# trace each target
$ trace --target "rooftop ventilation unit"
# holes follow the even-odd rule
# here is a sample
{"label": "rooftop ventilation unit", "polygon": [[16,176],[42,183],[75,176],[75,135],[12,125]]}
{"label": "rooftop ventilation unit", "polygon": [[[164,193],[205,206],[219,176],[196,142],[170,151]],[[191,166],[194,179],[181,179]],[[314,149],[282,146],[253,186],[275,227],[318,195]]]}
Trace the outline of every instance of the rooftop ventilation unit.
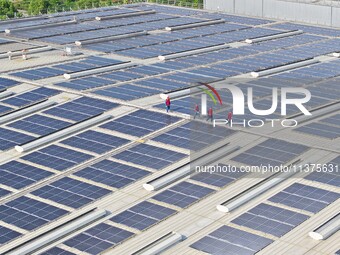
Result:
{"label": "rooftop ventilation unit", "polygon": [[107,120],[111,118],[113,116],[107,115],[102,115],[95,117],[80,123],[74,125],[68,128],[66,128],[46,136],[39,138],[36,139],[31,142],[21,145],[14,146],[16,150],[21,153],[26,151],[31,150],[40,146],[54,141],[61,138],[69,135],[97,124]]}
{"label": "rooftop ventilation unit", "polygon": [[[53,49],[51,46],[46,46],[37,48],[29,49],[28,48],[27,54],[39,53],[42,52],[49,51]],[[22,52],[21,50],[19,51],[13,51],[15,52],[8,51],[10,52],[0,54],[0,59],[6,58],[10,55],[13,57],[18,56],[22,56]]]}
{"label": "rooftop ventilation unit", "polygon": [[93,39],[81,41],[75,41],[75,45],[79,46],[91,44],[116,40],[122,39],[129,38],[137,36],[146,35],[147,33],[147,31],[139,31],[141,32],[137,32],[120,35],[105,37],[100,38],[96,39]]}
{"label": "rooftop ventilation unit", "polygon": [[221,44],[221,45],[205,47],[203,48],[193,50],[181,52],[167,55],[162,55],[158,56],[159,59],[163,61],[165,60],[177,58],[193,55],[202,53],[214,51],[222,49],[230,48],[228,44]]}
{"label": "rooftop ventilation unit", "polygon": [[297,31],[286,32],[274,35],[267,36],[261,37],[250,39],[246,39],[245,42],[249,44],[265,41],[270,40],[277,39],[281,38],[296,35],[301,34],[304,32],[301,30],[295,30]]}
{"label": "rooftop ventilation unit", "polygon": [[47,108],[56,104],[55,102],[51,101],[46,101],[41,103],[16,111],[0,117],[0,125],[16,119],[30,114],[41,110]]}
{"label": "rooftop ventilation unit", "polygon": [[142,11],[130,13],[121,14],[106,16],[98,17],[100,16],[96,17],[95,16],[95,20],[99,21],[112,19],[121,18],[137,16],[150,14],[154,14],[157,12],[154,10],[148,10],[146,11]]}
{"label": "rooftop ventilation unit", "polygon": [[269,75],[294,69],[305,66],[314,64],[319,63],[319,61],[314,59],[310,59],[308,60],[300,61],[298,62],[286,65],[273,68],[258,72],[251,72],[251,76],[255,78],[256,78]]}
{"label": "rooftop ventilation unit", "polygon": [[340,230],[340,213],[339,213],[333,217],[311,232],[309,232],[309,236],[314,239],[317,240],[324,240],[326,239],[335,233],[339,230]]}
{"label": "rooftop ventilation unit", "polygon": [[207,165],[214,162],[219,159],[240,149],[240,146],[230,148],[226,148],[227,144],[197,159],[192,162],[187,164],[157,178],[147,183],[143,184],[144,189],[149,191],[153,191],[159,189],[172,183],[190,174],[193,169],[195,165],[201,166],[202,165]]}
{"label": "rooftop ventilation unit", "polygon": [[0,99],[2,99],[10,96],[14,94],[13,92],[9,91],[3,91],[5,92],[0,92]]}
{"label": "rooftop ventilation unit", "polygon": [[170,27],[165,27],[165,30],[170,31],[180,30],[183,29],[199,27],[204,26],[212,25],[217,24],[223,23],[226,21],[223,19],[220,19],[216,20],[206,21],[200,22],[189,24],[181,25]]}
{"label": "rooftop ventilation unit", "polygon": [[175,232],[170,232],[153,242],[136,252],[131,255],[155,255],[159,254],[171,246],[182,241],[184,237],[180,234]]}
{"label": "rooftop ventilation unit", "polygon": [[68,25],[72,24],[76,24],[78,22],[75,20],[69,20],[71,21],[66,21],[57,23],[53,23],[38,25],[26,27],[17,28],[9,29],[5,29],[5,33],[8,34],[15,32],[30,30],[38,29],[43,28],[48,28],[52,27]]}
{"label": "rooftop ventilation unit", "polygon": [[216,206],[217,210],[221,212],[227,213],[232,211],[236,209],[251,200],[263,193],[282,182],[288,178],[295,174],[295,172],[286,172],[288,173],[276,174],[268,179],[265,179],[253,186],[249,188],[240,194],[237,195],[219,205]]}
{"label": "rooftop ventilation unit", "polygon": [[89,70],[77,72],[70,73],[66,73],[63,75],[65,79],[69,80],[70,79],[74,78],[78,78],[95,74],[106,72],[119,69],[135,66],[137,64],[129,63],[129,62],[127,63],[117,64],[109,66],[104,67],[94,68]]}

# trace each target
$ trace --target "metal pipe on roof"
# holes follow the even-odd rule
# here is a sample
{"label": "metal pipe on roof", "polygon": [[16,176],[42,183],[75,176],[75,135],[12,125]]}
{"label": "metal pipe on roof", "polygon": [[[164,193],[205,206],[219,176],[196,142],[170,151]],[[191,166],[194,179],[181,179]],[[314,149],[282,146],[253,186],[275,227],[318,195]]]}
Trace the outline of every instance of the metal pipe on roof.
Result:
{"label": "metal pipe on roof", "polygon": [[165,30],[170,31],[180,30],[183,29],[199,27],[204,26],[212,25],[217,24],[223,23],[226,21],[223,19],[220,19],[216,20],[206,21],[200,22],[189,24],[181,25],[169,27],[165,27]]}
{"label": "metal pipe on roof", "polygon": [[95,20],[99,21],[112,19],[121,18],[137,16],[151,14],[153,14],[157,12],[154,10],[148,10],[146,11],[141,11],[130,13],[121,14],[105,16],[99,17],[101,16],[95,17]]}
{"label": "metal pipe on roof", "polygon": [[54,141],[66,136],[70,135],[79,131],[98,124],[111,118],[113,116],[109,115],[100,115],[98,116],[90,119],[80,123],[71,126],[51,134],[34,140],[25,144],[15,146],[15,149],[20,153],[28,151],[34,149],[38,147]]}
{"label": "metal pipe on roof", "polygon": [[246,39],[245,42],[249,44],[265,41],[270,40],[277,39],[290,36],[297,35],[304,33],[302,30],[296,30],[294,31],[288,32],[284,32],[279,34],[267,36],[261,37],[250,39]]}
{"label": "metal pipe on roof", "polygon": [[45,101],[43,102],[29,107],[19,110],[15,111],[9,114],[0,117],[0,125],[10,121],[12,121],[23,116],[26,116],[30,114],[38,111],[49,107],[55,105],[56,103],[52,101]]}
{"label": "metal pipe on roof", "polygon": [[249,188],[240,194],[239,194],[224,202],[223,203],[216,206],[217,210],[221,212],[227,213],[232,211],[241,206],[252,199],[267,191],[271,188],[277,185],[295,174],[297,173],[293,171],[291,172],[287,172],[283,173],[276,177],[269,179],[270,180],[265,179],[258,183],[254,186]]}
{"label": "metal pipe on roof", "polygon": [[326,239],[335,233],[339,230],[340,230],[340,213],[339,213],[330,219],[314,230],[310,232],[309,231],[309,236],[314,239],[317,240],[324,240]]}
{"label": "metal pipe on roof", "polygon": [[[43,52],[48,51],[54,49],[50,46],[46,46],[37,48],[29,49],[28,48],[27,54],[31,54]],[[9,58],[8,57],[10,53],[12,57],[16,56],[20,56],[22,55],[22,51],[21,50],[19,51],[13,51],[15,52],[8,51],[10,52],[0,54],[0,59],[7,58]]]}
{"label": "metal pipe on roof", "polygon": [[1,99],[5,98],[14,94],[13,92],[9,91],[3,91],[5,92],[1,92],[0,95],[0,99]]}
{"label": "metal pipe on roof", "polygon": [[171,232],[158,239],[154,242],[146,246],[140,250],[132,254],[133,255],[154,255],[159,254],[171,246],[182,241],[184,237],[180,234],[175,232]]}
{"label": "metal pipe on roof", "polygon": [[46,234],[39,238],[22,246],[19,248],[7,253],[9,255],[24,255],[33,252],[46,245],[69,234],[74,231],[81,228],[90,223],[106,215],[106,210],[96,210],[92,212],[67,224],[64,226],[57,229],[56,230]]}
{"label": "metal pipe on roof", "polygon": [[190,174],[190,173],[194,168],[196,166],[202,166],[210,164],[223,157],[236,151],[241,148],[238,146],[230,148],[226,148],[226,145],[223,146],[197,159],[192,162],[178,168],[153,180],[144,184],[143,185],[144,189],[151,191],[156,190],[172,183]]}
{"label": "metal pipe on roof", "polygon": [[211,46],[193,50],[182,52],[166,55],[162,55],[158,56],[159,59],[163,61],[165,60],[182,57],[198,54],[207,52],[214,51],[222,49],[230,48],[228,44],[221,44],[223,45]]}
{"label": "metal pipe on roof", "polygon": [[118,64],[104,67],[94,68],[89,70],[71,73],[66,73],[63,75],[65,79],[70,80],[68,79],[78,78],[86,76],[100,73],[105,72],[111,71],[124,68],[135,66],[136,64],[128,62],[129,63]]}
{"label": "metal pipe on roof", "polygon": [[92,39],[80,41],[75,41],[75,45],[79,46],[91,44],[96,43],[105,42],[109,41],[122,39],[129,38],[137,36],[146,35],[147,33],[147,31],[141,31],[139,32],[129,33],[127,34],[119,35],[104,37],[96,39]]}
{"label": "metal pipe on roof", "polygon": [[16,28],[10,29],[5,29],[5,33],[7,34],[15,32],[30,30],[38,29],[43,28],[48,28],[53,27],[66,25],[73,24],[77,23],[77,20],[69,20],[71,21],[67,21],[56,23],[52,23],[40,25],[31,26],[27,27]]}
{"label": "metal pipe on roof", "polygon": [[295,63],[277,67],[273,68],[258,72],[251,72],[251,76],[255,78],[256,78],[269,75],[294,69],[305,66],[314,64],[319,63],[319,61],[315,59],[310,59],[308,60],[300,61]]}

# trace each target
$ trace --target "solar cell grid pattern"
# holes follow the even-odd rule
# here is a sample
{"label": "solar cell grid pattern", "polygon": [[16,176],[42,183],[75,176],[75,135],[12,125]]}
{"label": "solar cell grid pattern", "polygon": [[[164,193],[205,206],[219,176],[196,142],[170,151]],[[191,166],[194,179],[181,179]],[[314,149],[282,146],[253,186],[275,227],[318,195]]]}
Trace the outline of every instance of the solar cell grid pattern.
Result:
{"label": "solar cell grid pattern", "polygon": [[62,118],[67,120],[76,121],[83,121],[90,118],[103,113],[104,112],[110,110],[118,105],[115,103],[110,102],[98,99],[91,98],[87,97],[82,97],[69,102],[65,103],[44,111],[43,113],[46,114]]}
{"label": "solar cell grid pattern", "polygon": [[15,199],[0,206],[0,220],[20,228],[30,231],[37,228],[66,214],[68,211],[56,207],[24,196]]}
{"label": "solar cell grid pattern", "polygon": [[53,175],[53,173],[33,166],[23,163],[16,161],[10,161],[10,162],[0,165],[0,174],[3,178],[0,178],[0,184],[16,189],[21,189]]}
{"label": "solar cell grid pattern", "polygon": [[309,218],[309,216],[303,214],[273,206],[262,203],[253,208],[231,221],[232,223],[273,235],[277,237],[280,237],[287,233],[300,224]]}
{"label": "solar cell grid pattern", "polygon": [[5,196],[11,193],[12,192],[5,189],[1,188],[0,189],[0,198]]}
{"label": "solar cell grid pattern", "polygon": [[215,191],[211,189],[201,186],[184,181],[172,187],[167,189],[160,193],[152,197],[152,199],[153,199],[170,204],[183,208],[184,208],[194,203],[208,195],[213,192]]}
{"label": "solar cell grid pattern", "polygon": [[3,226],[0,226],[0,245],[4,244],[22,235],[22,234],[11,229],[7,228]]}
{"label": "solar cell grid pattern", "polygon": [[340,197],[339,193],[329,191],[324,189],[316,188],[311,186],[305,185],[299,183],[295,183],[290,186],[277,194],[270,198],[269,197],[269,201],[276,203],[283,204],[295,208],[303,210],[314,213],[316,213],[320,211],[335,201]]}
{"label": "solar cell grid pattern", "polygon": [[139,165],[159,170],[168,166],[173,163],[177,162],[187,156],[186,154],[180,153],[166,149],[146,144],[139,144],[124,151],[115,155],[114,154],[114,158]]}
{"label": "solar cell grid pattern", "polygon": [[231,135],[235,133],[235,132],[229,129],[220,127],[214,127],[211,125],[202,123],[190,122],[190,124],[186,124],[182,126],[173,129],[152,139],[155,141],[173,145],[177,147],[188,149],[195,151],[201,150],[210,145],[225,139]]}
{"label": "solar cell grid pattern", "polygon": [[62,249],[58,247],[54,247],[42,253],[39,254],[41,255],[74,255],[76,254]]}
{"label": "solar cell grid pattern", "polygon": [[106,58],[95,56],[91,56],[79,61],[74,61],[61,64],[53,65],[50,67],[46,67],[36,68],[18,72],[11,73],[11,75],[18,77],[23,78],[30,80],[35,80],[48,78],[64,74],[65,73],[70,73],[83,71],[102,67],[124,63],[124,62],[117,60]]}
{"label": "solar cell grid pattern", "polygon": [[19,84],[19,82],[14,80],[9,79],[0,77],[0,90],[6,89]]}
{"label": "solar cell grid pattern", "polygon": [[24,144],[31,141],[35,139],[35,137],[30,135],[25,134],[15,131],[4,128],[0,128],[0,150],[4,151],[14,147],[14,146]]}
{"label": "solar cell grid pattern", "polygon": [[105,223],[101,223],[87,230],[64,242],[64,244],[71,247],[79,250],[80,251],[95,255],[115,246],[134,235],[134,233],[112,226]]}
{"label": "solar cell grid pattern", "polygon": [[116,188],[121,188],[136,181],[137,180],[142,178],[150,174],[151,172],[145,170],[115,162],[105,159],[90,166],[78,171],[74,173],[74,175],[100,183]]}
{"label": "solar cell grid pattern", "polygon": [[248,165],[256,166],[265,165],[278,166],[292,160],[297,157],[308,149],[308,147],[302,145],[290,143],[285,141],[271,138],[252,148],[232,158],[232,160],[237,162],[244,163]]}
{"label": "solar cell grid pattern", "polygon": [[89,130],[84,132],[77,135],[71,137],[65,140],[61,141],[61,143],[70,146],[99,154],[102,154],[112,150],[125,144],[129,142],[129,140],[100,132],[92,130]]}
{"label": "solar cell grid pattern", "polygon": [[0,101],[0,116],[11,112],[43,101],[50,97],[60,93],[58,90],[41,87],[41,88],[36,89],[20,94],[15,95],[11,97],[1,100]]}
{"label": "solar cell grid pattern", "polygon": [[55,170],[62,171],[75,166],[89,160],[93,158],[91,155],[74,150],[66,148],[56,145],[51,145],[42,149],[31,153],[21,158],[22,159],[39,165],[51,168]]}
{"label": "solar cell grid pattern", "polygon": [[[238,169],[234,172],[215,172],[209,173],[211,172],[201,172],[191,175],[190,179],[204,183],[210,185],[216,186],[221,188],[245,176],[246,174],[247,173],[243,173]],[[218,164],[222,167],[223,167],[223,164]]]}
{"label": "solar cell grid pattern", "polygon": [[123,133],[134,136],[141,137],[147,135],[151,133],[174,123],[180,120],[180,118],[160,113],[143,110],[139,110],[137,111],[109,122],[102,125],[99,127],[106,129]]}
{"label": "solar cell grid pattern", "polygon": [[340,124],[340,114],[336,114],[336,115],[331,116],[309,124],[307,124],[301,127],[296,128],[295,131],[296,131],[304,133],[311,135],[317,136],[329,139],[335,139],[339,137],[340,135],[340,130],[339,132]]}
{"label": "solar cell grid pattern", "polygon": [[123,212],[116,215],[110,219],[111,221],[131,227],[142,231],[151,226],[155,224],[176,213],[176,211],[172,209],[145,201],[134,206]]}
{"label": "solar cell grid pattern", "polygon": [[111,191],[97,186],[76,180],[68,177],[65,177],[61,179],[44,186],[32,192],[32,194],[73,208],[79,208],[96,200],[102,197],[111,193]]}
{"label": "solar cell grid pattern", "polygon": [[196,242],[190,245],[190,247],[195,249],[201,251],[214,255],[219,255],[223,254],[228,255],[249,255],[254,254],[261,250],[273,242],[273,240],[228,226],[222,226]]}

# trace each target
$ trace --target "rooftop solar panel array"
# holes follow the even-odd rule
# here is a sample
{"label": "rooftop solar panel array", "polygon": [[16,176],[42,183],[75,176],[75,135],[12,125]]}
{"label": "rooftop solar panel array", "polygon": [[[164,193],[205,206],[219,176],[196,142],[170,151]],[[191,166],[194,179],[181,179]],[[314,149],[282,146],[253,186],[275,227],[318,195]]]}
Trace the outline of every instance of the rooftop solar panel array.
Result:
{"label": "rooftop solar panel array", "polygon": [[44,186],[32,192],[33,195],[40,197],[74,208],[79,208],[100,198],[112,192],[106,189],[73,179],[68,177],[64,177],[64,178]]}
{"label": "rooftop solar panel array", "polygon": [[232,158],[232,160],[249,165],[254,165],[258,166],[263,165],[269,165],[276,166],[285,164],[287,162],[292,160],[297,157],[308,149],[307,147],[302,145],[290,143],[285,141],[271,138],[264,142]]}
{"label": "rooftop solar panel array", "polygon": [[259,204],[259,205],[250,210],[238,217],[231,221],[233,223],[242,226],[246,227],[266,233],[279,237],[287,233],[295,227],[303,222],[309,218],[309,216],[281,208],[265,204]]}
{"label": "rooftop solar panel array", "polygon": [[161,221],[170,216],[176,212],[175,210],[145,201],[138,204],[121,213],[114,216],[110,220],[117,223],[131,227],[142,231],[151,226]]}
{"label": "rooftop solar panel array", "polygon": [[224,254],[233,255],[237,255],[241,254],[248,255],[254,254],[258,252],[273,242],[273,240],[228,226],[223,226],[208,235],[199,240],[190,246],[195,249],[201,251],[214,255]]}
{"label": "rooftop solar panel array", "polygon": [[62,209],[56,207],[25,196],[20,197],[15,199],[0,206],[0,220],[7,223],[26,230],[31,231],[68,213],[66,210]]}
{"label": "rooftop solar panel array", "polygon": [[78,250],[85,252],[89,254],[98,254],[109,248],[117,245],[130,237],[134,235],[134,233],[109,225],[105,223],[100,224],[95,226],[72,238],[63,243]]}
{"label": "rooftop solar panel array", "polygon": [[76,254],[69,251],[64,250],[58,247],[53,247],[55,248],[52,248],[42,253],[39,254],[44,255],[74,255]]}
{"label": "rooftop solar panel array", "polygon": [[326,172],[324,168],[323,167],[323,171],[315,171],[305,177],[305,179],[318,182],[320,183],[324,183],[330,185],[337,186],[335,187],[340,187],[340,176],[338,166],[339,168],[340,161],[340,157],[336,158],[325,165],[327,167]]}
{"label": "rooftop solar panel array", "polygon": [[6,89],[8,88],[16,85],[20,83],[19,82],[14,80],[9,79],[0,77],[0,90]]}
{"label": "rooftop solar panel array", "polygon": [[22,235],[19,233],[15,231],[5,227],[1,226],[0,227],[0,243],[1,245],[6,243]]}
{"label": "rooftop solar panel array", "polygon": [[48,78],[64,74],[65,73],[70,73],[83,71],[113,65],[124,63],[123,61],[116,60],[108,58],[101,57],[95,56],[90,56],[80,61],[74,61],[61,64],[52,65],[51,67],[44,67],[32,69],[27,70],[18,72],[11,73],[11,75],[18,77],[23,78],[30,80],[35,80]]}
{"label": "rooftop solar panel array", "polygon": [[290,186],[281,192],[270,198],[269,201],[286,205],[295,208],[315,213],[319,212],[321,210],[339,198],[340,198],[340,194],[338,193],[329,191],[322,189],[316,188],[311,186],[295,183]]}

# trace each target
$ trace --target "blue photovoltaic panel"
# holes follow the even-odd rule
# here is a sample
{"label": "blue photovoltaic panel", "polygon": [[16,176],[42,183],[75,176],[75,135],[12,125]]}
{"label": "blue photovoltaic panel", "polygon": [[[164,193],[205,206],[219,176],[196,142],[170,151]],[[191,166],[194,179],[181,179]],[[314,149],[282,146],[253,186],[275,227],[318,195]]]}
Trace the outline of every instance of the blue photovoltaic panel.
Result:
{"label": "blue photovoltaic panel", "polygon": [[64,210],[51,205],[23,196],[15,199],[0,206],[0,220],[26,230],[32,230],[37,228],[68,213],[68,212]]}
{"label": "blue photovoltaic panel", "polygon": [[144,201],[115,216],[110,219],[111,221],[125,225],[140,230],[144,230],[149,227],[163,220],[176,212],[175,210],[145,201]]}
{"label": "blue photovoltaic panel", "polygon": [[18,132],[3,128],[0,128],[0,150],[7,150],[17,145],[18,145],[24,144],[35,139],[35,137],[31,136]]}
{"label": "blue photovoltaic panel", "polygon": [[[230,171],[227,171],[227,169],[231,169],[229,165],[218,164],[216,167],[217,171],[216,172],[202,171],[198,173],[191,176],[190,179],[211,185],[219,187],[222,187],[235,181],[241,178],[247,174],[245,172],[241,172],[239,168],[234,172]],[[221,168],[221,171],[217,170]]]}
{"label": "blue photovoltaic panel", "polygon": [[300,209],[314,213],[318,212],[339,198],[340,198],[340,194],[335,192],[328,191],[323,189],[317,188],[311,186],[295,183],[290,186],[277,194],[270,198],[269,197],[269,201],[286,205],[295,208]]}
{"label": "blue photovoltaic panel", "polygon": [[0,245],[4,244],[22,235],[22,234],[13,230],[7,228],[3,226],[0,226]]}
{"label": "blue photovoltaic panel", "polygon": [[128,238],[134,235],[134,233],[103,223],[101,223],[87,230],[64,242],[65,245],[69,246],[84,252],[95,255],[100,253],[122,242]]}
{"label": "blue photovoltaic panel", "polygon": [[184,208],[199,200],[203,198],[214,191],[214,190],[201,186],[184,181],[152,197],[153,199],[170,204]]}
{"label": "blue photovoltaic panel", "polygon": [[25,131],[31,133],[43,136],[57,131],[65,128],[73,124],[70,122],[63,121],[53,118],[37,114],[25,118],[8,124],[8,126],[16,129]]}
{"label": "blue photovoltaic panel", "polygon": [[80,152],[66,148],[55,145],[50,145],[50,146],[34,152],[22,157],[22,159],[44,166],[49,167],[56,170],[62,171],[82,163],[91,159],[93,156]]}
{"label": "blue photovoltaic panel", "polygon": [[150,145],[144,144],[140,144],[130,148],[118,154],[114,155],[114,158],[139,165],[152,168],[159,170],[186,157],[187,155],[158,147]]}
{"label": "blue photovoltaic panel", "polygon": [[47,110],[43,112],[43,113],[52,115],[66,119],[77,121],[82,121],[100,114],[119,105],[117,104],[106,101],[87,97],[82,97],[72,101]]}
{"label": "blue photovoltaic panel", "polygon": [[0,89],[5,89],[16,85],[20,83],[19,82],[5,78],[1,78],[0,76]]}
{"label": "blue photovoltaic panel", "polygon": [[41,255],[76,255],[76,254],[62,249],[58,247],[53,247],[53,248],[46,251],[42,253],[39,254]]}
{"label": "blue photovoltaic panel", "polygon": [[73,208],[79,208],[100,198],[112,192],[111,191],[100,187],[73,179],[68,177],[65,177],[61,179],[44,186],[32,192],[33,195],[47,199]]}
{"label": "blue photovoltaic panel", "polygon": [[318,182],[323,183],[330,185],[337,186],[335,187],[340,187],[340,176],[339,172],[334,172],[334,170],[330,170],[330,166],[329,168],[329,171],[323,172],[314,172],[305,177],[305,179]]}
{"label": "blue photovoltaic panel", "polygon": [[232,160],[249,165],[254,166],[266,165],[277,166],[285,163],[292,160],[304,152],[308,149],[308,147],[301,145],[288,142],[282,140],[274,139],[268,139],[268,140],[234,157]]}
{"label": "blue photovoltaic panel", "polygon": [[121,188],[129,184],[150,174],[150,172],[134,167],[111,161],[105,159],[81,170],[74,173],[74,175],[87,179],[110,186],[116,188]]}
{"label": "blue photovoltaic panel", "polygon": [[180,118],[160,113],[143,110],[139,110],[135,112],[128,115],[124,116],[102,125],[101,128],[103,128],[116,131],[134,136],[141,137],[151,133],[166,126],[174,123],[180,120]]}
{"label": "blue photovoltaic panel", "polygon": [[14,110],[14,108],[9,107],[1,105],[0,106],[0,116],[8,113]]}
{"label": "blue photovoltaic panel", "polygon": [[288,210],[273,206],[262,203],[243,214],[231,221],[233,223],[238,225],[243,226],[266,233],[279,237],[280,237],[287,233],[294,228],[309,218],[309,216]]}
{"label": "blue photovoltaic panel", "polygon": [[214,255],[251,255],[256,253],[273,242],[273,240],[228,226],[222,226],[216,230],[189,246],[190,247],[203,252]]}
{"label": "blue photovoltaic panel", "polygon": [[6,190],[2,188],[0,188],[0,198],[7,195],[11,193],[11,191]]}
{"label": "blue photovoltaic panel", "polygon": [[110,151],[125,144],[129,142],[129,140],[122,138],[91,130],[89,130],[69,138],[65,140],[61,141],[61,143],[70,146],[97,153],[98,154],[102,154],[106,152]]}
{"label": "blue photovoltaic panel", "polygon": [[335,139],[339,137],[340,135],[339,127],[318,122],[316,123],[311,123],[295,129],[295,130],[300,132],[309,134],[317,136],[324,137],[330,139]]}
{"label": "blue photovoltaic panel", "polygon": [[0,178],[0,183],[9,187],[17,189],[21,189],[32,184],[44,179],[54,174],[53,173],[33,166],[29,165],[16,161],[11,161],[0,166],[0,176],[3,178]]}

